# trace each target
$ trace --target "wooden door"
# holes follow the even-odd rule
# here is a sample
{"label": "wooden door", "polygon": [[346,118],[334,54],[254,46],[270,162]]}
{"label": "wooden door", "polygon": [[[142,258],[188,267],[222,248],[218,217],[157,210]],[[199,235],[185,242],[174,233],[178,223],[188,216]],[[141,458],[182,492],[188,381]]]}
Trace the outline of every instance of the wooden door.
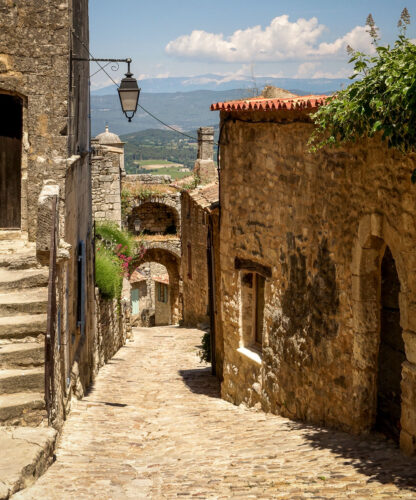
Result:
{"label": "wooden door", "polygon": [[20,99],[14,96],[0,94],[0,228],[20,228],[21,224],[21,168],[22,146],[22,104]]}

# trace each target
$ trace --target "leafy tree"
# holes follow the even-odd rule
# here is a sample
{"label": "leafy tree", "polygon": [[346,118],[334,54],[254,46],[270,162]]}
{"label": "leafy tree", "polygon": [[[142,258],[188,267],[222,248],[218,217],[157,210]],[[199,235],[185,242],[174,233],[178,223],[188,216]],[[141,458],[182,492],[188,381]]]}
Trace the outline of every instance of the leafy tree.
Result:
{"label": "leafy tree", "polygon": [[[404,153],[416,151],[416,46],[406,35],[406,30],[410,22],[410,16],[406,7],[402,12],[398,23],[399,33],[394,46],[379,46],[378,30],[371,15],[368,16],[366,24],[375,50],[375,55],[371,56],[348,47],[347,50],[351,57],[349,62],[354,64],[354,73],[350,78],[356,80],[345,89],[338,92],[329,98],[327,103],[311,116],[317,126],[309,141],[313,152],[326,145],[337,145],[349,141],[355,141],[363,136],[371,137],[379,133],[390,147],[394,147]],[[412,181],[416,183],[416,170],[412,176]]]}

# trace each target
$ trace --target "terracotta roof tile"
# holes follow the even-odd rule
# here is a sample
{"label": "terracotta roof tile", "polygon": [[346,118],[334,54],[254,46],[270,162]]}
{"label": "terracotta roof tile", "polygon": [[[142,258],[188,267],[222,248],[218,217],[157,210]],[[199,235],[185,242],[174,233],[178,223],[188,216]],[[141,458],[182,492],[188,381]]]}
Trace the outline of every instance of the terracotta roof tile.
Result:
{"label": "terracotta roof tile", "polygon": [[157,276],[153,276],[152,279],[157,282],[169,285],[169,274],[162,274],[164,275]]}
{"label": "terracotta roof tile", "polygon": [[208,208],[219,200],[219,187],[218,183],[213,183],[203,186],[199,187],[189,193],[189,196],[199,205],[203,208]]}
{"label": "terracotta roof tile", "polygon": [[211,105],[211,110],[214,111],[263,111],[288,110],[292,110],[311,109],[316,108],[324,104],[326,99],[330,96],[324,95],[310,95],[308,96],[302,96],[286,98],[273,98],[271,99],[260,96],[260,97],[243,100],[236,100],[232,101],[215,103]]}

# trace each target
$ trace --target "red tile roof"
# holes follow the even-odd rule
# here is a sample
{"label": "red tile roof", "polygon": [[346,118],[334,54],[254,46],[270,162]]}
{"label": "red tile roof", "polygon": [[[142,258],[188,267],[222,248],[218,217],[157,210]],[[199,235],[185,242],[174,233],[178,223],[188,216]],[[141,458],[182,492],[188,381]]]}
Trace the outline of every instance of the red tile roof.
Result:
{"label": "red tile roof", "polygon": [[199,205],[203,208],[210,208],[212,204],[219,201],[219,187],[218,183],[213,183],[198,187],[194,190],[189,192],[189,196]]}
{"label": "red tile roof", "polygon": [[211,105],[211,111],[261,111],[290,110],[294,110],[311,109],[316,108],[324,104],[326,99],[330,96],[324,95],[310,95],[308,96],[304,96],[285,98],[265,98],[261,96],[256,98],[252,98],[244,100],[236,100],[232,101],[215,103]]}
{"label": "red tile roof", "polygon": [[152,279],[157,282],[169,285],[169,274],[162,274],[164,275],[156,276],[152,276]]}

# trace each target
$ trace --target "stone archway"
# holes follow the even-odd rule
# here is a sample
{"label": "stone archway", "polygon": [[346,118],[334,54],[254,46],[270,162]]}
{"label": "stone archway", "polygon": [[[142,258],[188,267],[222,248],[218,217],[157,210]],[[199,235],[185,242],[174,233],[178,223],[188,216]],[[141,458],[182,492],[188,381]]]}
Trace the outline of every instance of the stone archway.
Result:
{"label": "stone archway", "polygon": [[[394,387],[393,391],[399,400],[396,404],[395,415],[387,418],[400,419],[401,423],[393,422],[400,433],[400,443],[402,448],[409,453],[416,452],[416,410],[413,408],[416,390],[416,366],[408,355],[416,350],[416,335],[409,328],[408,315],[409,305],[408,278],[409,274],[406,264],[406,254],[400,248],[400,235],[393,229],[384,215],[374,214],[366,216],[360,221],[357,240],[353,251],[352,272],[352,295],[354,335],[353,342],[353,397],[356,414],[354,431],[359,432],[368,431],[374,428],[379,428],[380,418],[380,398],[387,397],[386,383]],[[394,343],[404,345],[406,353],[402,358],[386,352],[386,340],[392,333],[391,328],[395,328]],[[393,374],[385,366],[386,360],[396,365]],[[397,395],[399,384],[401,395]]]}
{"label": "stone archway", "polygon": [[170,294],[169,298],[171,307],[171,320],[172,324],[176,324],[180,322],[182,318],[182,311],[180,299],[180,289],[181,285],[180,278],[180,258],[172,252],[168,250],[159,248],[148,248],[142,258],[134,261],[134,267],[136,268],[145,263],[150,262],[155,262],[164,266],[168,272],[169,278],[169,284]]}
{"label": "stone archway", "polygon": [[180,228],[179,214],[176,208],[164,203],[156,201],[146,201],[134,207],[128,219],[128,228],[133,233],[141,233],[153,235],[167,235],[165,234],[177,235]]}

